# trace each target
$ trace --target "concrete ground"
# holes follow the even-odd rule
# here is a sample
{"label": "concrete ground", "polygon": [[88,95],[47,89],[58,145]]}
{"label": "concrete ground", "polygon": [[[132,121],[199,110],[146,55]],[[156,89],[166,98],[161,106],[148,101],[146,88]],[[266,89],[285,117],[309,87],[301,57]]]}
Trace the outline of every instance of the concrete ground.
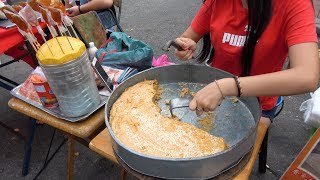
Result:
{"label": "concrete ground", "polygon": [[[168,40],[175,38],[186,29],[200,5],[202,1],[186,0],[142,0],[138,1],[130,0],[124,0],[121,23],[125,31],[134,38],[139,39],[149,44],[154,48],[155,56],[162,56],[161,47]],[[273,172],[268,171],[264,174],[259,174],[256,165],[253,171],[250,179],[278,179],[284,172],[308,140],[312,128],[303,123],[303,114],[299,111],[299,107],[302,102],[309,98],[308,94],[304,95],[285,97],[285,107],[283,111],[276,119],[270,128],[268,152],[268,164]],[[29,174],[24,177],[21,174],[22,163],[24,150],[24,141],[6,129],[0,126],[0,179],[33,179],[42,166],[51,136],[54,129],[47,125],[38,125],[34,139]],[[78,143],[76,145],[75,172],[75,179],[119,179],[119,168],[114,164],[98,155],[89,149]],[[24,135],[28,134],[27,130],[29,119],[25,116],[8,108],[7,103],[11,96],[9,92],[0,87],[0,121],[15,129]],[[39,179],[66,179],[66,168],[67,148],[65,144],[38,178]],[[1,69],[0,74],[8,77],[20,83],[24,80],[31,71],[31,68],[22,61]],[[58,131],[54,140],[54,149],[64,139],[64,135]],[[1,54],[0,59],[3,63],[11,58]],[[169,55],[174,62],[175,60],[170,51]]]}

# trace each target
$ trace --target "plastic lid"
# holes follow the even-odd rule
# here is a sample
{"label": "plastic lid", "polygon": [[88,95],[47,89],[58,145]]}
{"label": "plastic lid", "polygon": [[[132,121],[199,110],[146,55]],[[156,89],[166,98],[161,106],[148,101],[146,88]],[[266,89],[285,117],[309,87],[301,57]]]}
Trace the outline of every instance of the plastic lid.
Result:
{"label": "plastic lid", "polygon": [[89,47],[91,48],[95,47],[94,42],[89,42]]}

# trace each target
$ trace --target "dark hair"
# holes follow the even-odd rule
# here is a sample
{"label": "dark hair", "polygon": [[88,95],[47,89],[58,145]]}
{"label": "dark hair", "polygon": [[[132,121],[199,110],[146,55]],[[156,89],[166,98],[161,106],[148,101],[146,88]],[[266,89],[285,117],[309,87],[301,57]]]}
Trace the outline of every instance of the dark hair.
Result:
{"label": "dark hair", "polygon": [[[250,75],[254,51],[257,41],[261,36],[268,24],[272,15],[272,0],[247,0],[248,4],[248,27],[247,36],[243,50],[241,59],[242,71],[241,76],[246,76]],[[208,34],[203,37],[203,44],[202,51],[197,60],[198,62],[202,62],[206,60],[206,58],[202,58],[206,55],[208,55],[208,51],[210,54],[210,48],[208,48],[208,42],[211,46],[210,35]],[[212,57],[214,56],[214,49],[211,49],[210,61],[212,61]]]}
{"label": "dark hair", "polygon": [[241,63],[242,65],[242,72],[241,76],[247,76],[250,74],[252,63],[254,51],[256,45],[258,40],[259,39],[266,28],[270,20],[272,12],[272,5],[271,0],[247,0],[248,4],[248,31],[247,36],[244,47],[242,53]]}

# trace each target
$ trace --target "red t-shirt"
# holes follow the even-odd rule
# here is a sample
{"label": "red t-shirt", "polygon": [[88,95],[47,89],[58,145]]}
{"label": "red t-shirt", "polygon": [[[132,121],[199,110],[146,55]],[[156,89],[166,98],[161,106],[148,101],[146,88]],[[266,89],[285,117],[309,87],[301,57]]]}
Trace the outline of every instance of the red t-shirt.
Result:
{"label": "red t-shirt", "polygon": [[[268,26],[258,41],[255,49],[251,71],[250,75],[258,75],[282,70],[283,65],[288,54],[288,47],[299,43],[308,42],[318,42],[315,27],[315,18],[311,0],[273,0],[272,3],[273,8],[272,15]],[[241,52],[244,45],[248,22],[247,18],[248,12],[242,5],[242,0],[206,0],[192,22],[191,27],[198,35],[203,35],[210,32],[211,38],[215,51],[215,55],[212,66],[221,69],[238,76],[241,74]],[[270,110],[275,106],[277,97],[259,97],[263,110]]]}

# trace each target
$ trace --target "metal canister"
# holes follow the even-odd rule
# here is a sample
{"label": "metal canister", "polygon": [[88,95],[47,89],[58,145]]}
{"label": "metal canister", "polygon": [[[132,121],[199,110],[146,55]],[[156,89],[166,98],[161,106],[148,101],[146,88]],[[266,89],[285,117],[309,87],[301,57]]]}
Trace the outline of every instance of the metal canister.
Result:
{"label": "metal canister", "polygon": [[52,90],[56,97],[58,101],[60,109],[63,114],[68,117],[76,117],[84,115],[90,112],[97,107],[100,103],[100,98],[96,84],[94,78],[93,70],[92,70],[88,56],[85,50],[84,53],[79,57],[66,63],[57,65],[44,65],[40,64]]}

